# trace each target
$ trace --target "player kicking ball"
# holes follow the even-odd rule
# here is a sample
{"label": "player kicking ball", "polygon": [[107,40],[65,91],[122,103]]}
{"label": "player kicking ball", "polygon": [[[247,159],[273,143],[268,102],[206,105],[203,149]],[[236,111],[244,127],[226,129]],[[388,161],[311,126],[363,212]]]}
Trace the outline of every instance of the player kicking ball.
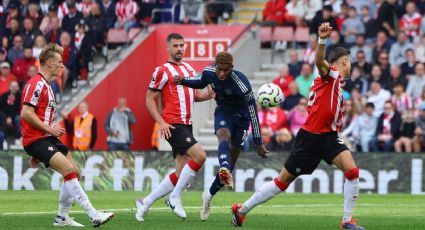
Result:
{"label": "player kicking ball", "polygon": [[70,154],[68,154],[68,148],[57,138],[65,133],[65,128],[53,124],[56,103],[52,89],[49,83],[54,76],[58,76],[59,72],[64,68],[62,60],[63,49],[56,44],[49,43],[41,52],[39,58],[41,67],[39,73],[30,79],[23,89],[23,94],[21,104],[21,129],[24,149],[26,153],[30,155],[30,167],[37,167],[40,161],[44,163],[46,167],[49,167],[58,172],[64,177],[64,182],[61,187],[59,207],[57,216],[54,220],[53,226],[85,227],[69,216],[69,211],[74,200],[85,210],[93,226],[97,227],[109,221],[115,214],[111,212],[100,212],[95,209],[91,203],[87,195],[81,186],[78,179],[78,169],[73,162]]}
{"label": "player kicking ball", "polygon": [[232,224],[235,226],[242,226],[246,216],[250,211],[258,205],[264,203],[287,189],[290,183],[294,181],[297,177],[303,174],[312,174],[322,159],[329,164],[333,164],[343,172],[346,178],[344,185],[344,210],[343,219],[340,225],[341,229],[352,229],[363,230],[352,217],[353,211],[359,192],[359,171],[352,157],[351,153],[338,135],[341,128],[344,108],[343,96],[344,78],[349,77],[351,65],[350,60],[350,54],[347,49],[340,47],[331,50],[329,57],[330,64],[324,59],[325,55],[325,47],[326,41],[332,30],[328,23],[322,23],[318,29],[319,43],[316,53],[315,63],[319,71],[320,77],[316,77],[310,89],[307,108],[308,114],[307,120],[296,136],[293,150],[284,165],[279,175],[273,180],[263,185],[243,204],[232,204]]}
{"label": "player kicking ball", "polygon": [[181,85],[197,89],[205,88],[208,84],[212,87],[216,94],[215,98],[217,105],[214,116],[215,118],[214,125],[216,134],[219,142],[218,151],[218,157],[220,168],[209,190],[205,191],[202,196],[203,204],[200,213],[201,220],[206,221],[209,215],[212,198],[222,187],[233,188],[232,172],[242,148],[243,143],[248,133],[249,123],[252,125],[254,141],[259,156],[266,158],[268,152],[262,141],[256,106],[256,102],[252,92],[250,83],[245,75],[238,71],[233,69],[233,58],[231,54],[227,52],[219,52],[215,58],[215,66],[210,66],[205,68],[200,77],[192,78],[183,78],[179,75],[174,76],[174,81],[177,85]]}

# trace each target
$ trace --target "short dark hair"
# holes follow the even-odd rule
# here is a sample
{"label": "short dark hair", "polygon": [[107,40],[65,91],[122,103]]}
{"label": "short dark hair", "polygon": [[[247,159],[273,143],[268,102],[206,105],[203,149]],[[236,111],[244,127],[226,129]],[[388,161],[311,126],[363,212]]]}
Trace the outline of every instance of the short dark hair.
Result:
{"label": "short dark hair", "polygon": [[393,86],[393,88],[400,87],[402,87],[404,90],[404,86],[400,83],[395,83]]}
{"label": "short dark hair", "polygon": [[184,39],[182,35],[177,33],[172,33],[168,35],[166,39],[167,44],[168,43],[173,39],[178,40],[182,40]]}
{"label": "short dark hair", "polygon": [[218,64],[231,64],[232,66],[233,62],[233,56],[229,53],[225,51],[224,51],[217,53],[217,54],[215,58],[215,63]]}
{"label": "short dark hair", "polygon": [[348,56],[350,55],[350,51],[347,49],[343,47],[336,47],[330,51],[329,58],[329,62],[332,63],[336,62],[339,58],[344,56]]}
{"label": "short dark hair", "polygon": [[374,103],[369,102],[366,104],[366,108],[373,108],[374,110],[375,106]]}

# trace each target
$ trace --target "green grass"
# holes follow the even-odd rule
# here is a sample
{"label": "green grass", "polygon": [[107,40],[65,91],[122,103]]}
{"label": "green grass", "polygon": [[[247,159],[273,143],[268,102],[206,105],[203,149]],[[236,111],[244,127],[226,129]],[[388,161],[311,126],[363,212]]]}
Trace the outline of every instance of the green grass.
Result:
{"label": "green grass", "polygon": [[[188,215],[188,219],[183,221],[174,216],[161,200],[156,202],[148,214],[144,222],[137,222],[134,217],[133,207],[135,198],[146,193],[130,192],[88,192],[94,206],[101,210],[116,209],[116,216],[112,221],[100,228],[105,229],[215,229],[233,229],[230,223],[230,205],[234,202],[244,202],[252,193],[243,193],[221,192],[215,198],[211,215],[207,222],[201,222],[199,218],[199,211],[201,192],[188,192],[184,194],[183,203]],[[302,194],[281,194],[263,205],[258,207],[249,214],[244,225],[244,229],[304,229],[308,230],[315,229],[337,229],[341,218],[343,199],[342,195]],[[425,197],[398,194],[394,195],[375,195],[361,194],[355,216],[366,229],[404,230],[411,229],[425,229],[425,224],[423,220],[425,213]],[[0,191],[0,229],[52,229],[52,222],[57,208],[59,192],[45,191]],[[86,216],[76,204],[72,209],[79,212],[71,214],[76,220],[89,227],[89,222]],[[26,212],[48,212],[46,213],[32,213],[22,214]]]}

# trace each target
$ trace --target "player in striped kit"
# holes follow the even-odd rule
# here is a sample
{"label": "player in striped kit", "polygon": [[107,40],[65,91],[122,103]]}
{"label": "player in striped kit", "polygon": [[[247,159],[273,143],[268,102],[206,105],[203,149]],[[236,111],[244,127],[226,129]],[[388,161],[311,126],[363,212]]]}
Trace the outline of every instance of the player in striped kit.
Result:
{"label": "player in striped kit", "polygon": [[329,64],[325,59],[325,47],[326,41],[332,30],[329,23],[323,23],[318,27],[319,43],[317,50],[315,62],[320,76],[316,77],[311,87],[307,107],[308,114],[307,121],[297,134],[295,141],[293,150],[284,165],[279,175],[273,180],[263,185],[243,204],[232,204],[232,224],[235,226],[242,226],[245,218],[249,211],[272,198],[282,192],[299,176],[303,174],[312,174],[322,159],[329,164],[333,164],[343,172],[346,178],[344,186],[344,210],[343,219],[340,225],[341,229],[353,229],[364,230],[352,218],[352,214],[359,191],[359,171],[352,157],[351,153],[338,135],[341,128],[344,109],[343,95],[344,79],[349,77],[351,65],[350,60],[350,54],[347,49],[340,47],[333,49],[329,55]]}
{"label": "player in striped kit", "polygon": [[[195,101],[203,101],[211,99],[214,95],[210,89],[208,93],[203,93],[198,90],[194,90],[184,86],[174,84],[173,79],[173,75],[178,75],[188,77],[195,75],[195,70],[187,63],[182,61],[184,56],[185,48],[184,38],[179,34],[173,33],[167,36],[167,50],[169,54],[169,58],[167,62],[155,69],[147,94],[146,101],[147,108],[151,115],[159,125],[161,136],[165,138],[171,146],[176,165],[176,171],[165,177],[158,187],[154,190],[145,198],[136,200],[136,208],[137,206],[136,219],[144,222],[144,218],[150,206],[157,200],[171,192],[170,197],[166,200],[167,204],[177,216],[186,219],[186,214],[181,203],[181,194],[184,189],[193,179],[206,160],[206,154],[202,147],[193,136],[192,131],[192,113]],[[163,108],[162,115],[159,112],[155,100],[162,93]]]}
{"label": "player in striped kit", "polygon": [[69,217],[69,211],[74,200],[80,205],[88,215],[94,227],[104,224],[112,218],[114,214],[110,212],[105,213],[97,211],[92,205],[87,195],[81,186],[78,179],[78,169],[73,162],[70,154],[68,154],[68,148],[57,138],[65,133],[65,129],[57,125],[53,125],[56,103],[52,89],[49,82],[54,76],[58,76],[59,72],[64,68],[62,61],[62,57],[63,49],[56,44],[51,43],[42,50],[39,57],[41,67],[39,73],[28,81],[23,90],[23,95],[21,101],[21,128],[24,148],[25,152],[31,156],[30,161],[30,166],[37,167],[40,161],[44,163],[46,167],[49,167],[63,175],[64,181],[60,190],[60,199],[58,213],[52,225],[59,226],[84,227]]}

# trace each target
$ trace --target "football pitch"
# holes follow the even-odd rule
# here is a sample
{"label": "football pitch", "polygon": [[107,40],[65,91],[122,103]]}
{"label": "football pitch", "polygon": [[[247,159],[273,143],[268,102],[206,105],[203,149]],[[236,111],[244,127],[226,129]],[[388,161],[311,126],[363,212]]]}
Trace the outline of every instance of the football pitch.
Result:
{"label": "football pitch", "polygon": [[[113,210],[116,215],[110,222],[100,227],[104,229],[205,229],[230,229],[234,228],[231,224],[230,205],[234,202],[243,202],[253,193],[242,193],[224,192],[218,193],[213,202],[212,212],[207,222],[201,222],[199,218],[199,212],[201,204],[201,192],[186,192],[183,196],[183,204],[189,217],[184,221],[175,217],[161,199],[156,202],[147,215],[144,222],[137,222],[134,217],[134,201],[136,197],[146,195],[146,193],[130,192],[114,192],[96,191],[87,193],[95,207],[100,210]],[[283,193],[263,205],[256,208],[248,215],[243,228],[248,229],[322,229],[339,229],[339,224],[343,207],[343,195],[301,194],[287,194]],[[425,229],[424,217],[425,213],[425,196],[414,196],[405,194],[385,195],[379,195],[361,194],[359,198],[355,216],[366,229],[404,230],[411,229]],[[59,191],[0,191],[0,229],[52,229],[53,219],[56,215]],[[90,227],[89,220],[76,203],[72,209],[71,216],[86,227]]]}

